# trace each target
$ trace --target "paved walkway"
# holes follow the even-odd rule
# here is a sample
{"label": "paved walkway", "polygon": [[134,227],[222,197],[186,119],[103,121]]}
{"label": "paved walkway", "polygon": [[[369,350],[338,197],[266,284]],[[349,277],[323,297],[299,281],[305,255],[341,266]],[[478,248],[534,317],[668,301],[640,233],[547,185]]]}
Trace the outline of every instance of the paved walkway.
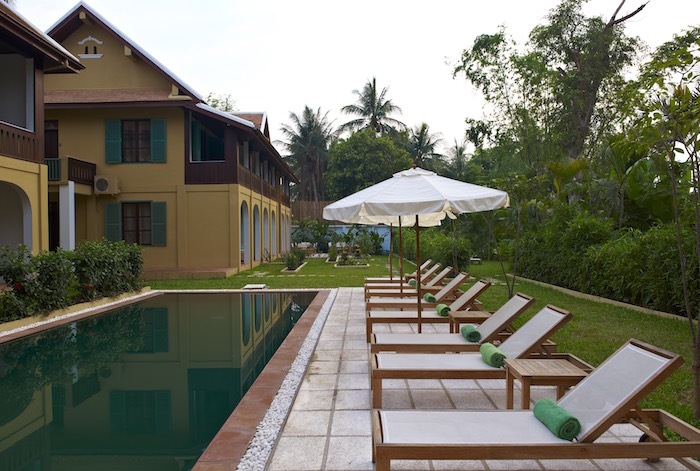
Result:
{"label": "paved walkway", "polygon": [[[327,319],[305,377],[268,466],[269,471],[336,470],[372,470],[371,453],[369,350],[365,340],[363,288],[341,288]],[[505,380],[385,380],[383,403],[386,409],[415,408],[496,409],[505,407]],[[454,461],[392,461],[392,469],[405,470],[679,470],[686,468],[674,460],[665,459],[654,464],[641,460],[632,460]],[[637,441],[641,433],[631,425],[618,425],[598,439],[604,441]],[[555,398],[554,387],[532,387],[532,402],[545,397]],[[404,325],[379,326],[387,331],[401,332],[414,331],[416,326]],[[437,325],[437,330],[447,332],[447,324]],[[519,390],[515,390],[516,408],[520,403]],[[431,326],[423,326],[423,332],[437,331]]]}

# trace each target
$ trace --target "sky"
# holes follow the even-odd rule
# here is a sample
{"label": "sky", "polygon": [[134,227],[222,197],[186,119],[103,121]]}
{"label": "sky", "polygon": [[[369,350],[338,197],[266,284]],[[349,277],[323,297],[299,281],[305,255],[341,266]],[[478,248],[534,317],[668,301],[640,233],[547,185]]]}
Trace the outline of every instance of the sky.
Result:
{"label": "sky", "polygon": [[[558,4],[559,0],[493,0],[487,1],[449,0],[354,0],[350,2],[327,0],[198,0],[87,0],[88,4],[200,94],[230,94],[240,112],[267,112],[272,140],[281,139],[280,126],[289,122],[289,112],[300,114],[305,106],[322,110],[337,127],[353,118],[340,112],[341,107],[355,102],[354,90],[360,90],[371,77],[376,77],[378,88],[388,87],[387,97],[402,109],[402,115],[394,116],[412,128],[425,121],[433,133],[439,132],[447,146],[463,139],[466,118],[482,118],[484,103],[480,94],[462,77],[452,78],[452,69],[464,49],[469,48],[477,35],[495,33],[502,24],[519,44],[524,44],[532,28],[545,22],[547,13]],[[700,0],[650,0],[644,10],[626,23],[627,34],[641,37],[652,49],[690,26],[700,24]],[[76,4],[77,0],[15,0],[15,6],[22,15],[42,30],[47,30]],[[591,0],[584,6],[584,14],[609,18],[619,4],[619,0]],[[627,0],[620,14],[632,12],[646,0]]]}

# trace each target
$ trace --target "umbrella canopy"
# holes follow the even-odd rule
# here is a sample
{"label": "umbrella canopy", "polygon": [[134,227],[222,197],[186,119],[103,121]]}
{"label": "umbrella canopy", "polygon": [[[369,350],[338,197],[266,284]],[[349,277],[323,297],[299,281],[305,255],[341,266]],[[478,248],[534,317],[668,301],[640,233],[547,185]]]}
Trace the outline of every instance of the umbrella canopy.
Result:
{"label": "umbrella canopy", "polygon": [[[396,173],[390,178],[348,196],[325,207],[323,213],[324,219],[348,222],[381,223],[388,224],[395,223],[397,217],[412,217],[418,226],[429,226],[436,225],[447,216],[454,218],[459,214],[492,210],[509,206],[509,198],[506,192],[442,177],[433,172],[415,167],[411,169]],[[417,288],[418,332],[421,332],[421,319],[420,272],[417,271]],[[418,227],[416,227],[417,263],[420,266],[420,252]]]}
{"label": "umbrella canopy", "polygon": [[454,218],[457,214],[485,211],[508,206],[509,198],[506,192],[442,177],[433,172],[418,168],[413,168],[395,174],[391,178],[359,191],[325,207],[323,213],[325,219],[353,222],[366,221],[370,223],[396,223],[396,216],[406,216],[405,225],[411,225],[410,219],[418,214],[420,227],[436,225],[447,216]]}

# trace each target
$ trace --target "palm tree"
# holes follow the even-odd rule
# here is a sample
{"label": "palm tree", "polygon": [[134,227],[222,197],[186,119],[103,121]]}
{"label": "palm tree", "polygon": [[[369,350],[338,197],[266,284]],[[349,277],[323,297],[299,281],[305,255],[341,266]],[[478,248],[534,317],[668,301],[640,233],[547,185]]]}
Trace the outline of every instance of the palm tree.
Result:
{"label": "palm tree", "polygon": [[449,161],[447,168],[447,173],[449,177],[462,180],[466,172],[466,165],[468,160],[468,156],[466,152],[466,139],[459,144],[455,138],[454,145],[448,149],[447,154]]}
{"label": "palm tree", "polygon": [[353,94],[359,95],[355,104],[345,106],[340,110],[345,113],[359,116],[359,118],[351,120],[340,127],[341,132],[347,130],[352,131],[370,128],[379,133],[385,134],[392,129],[401,129],[406,127],[403,123],[389,116],[390,114],[395,113],[401,114],[401,109],[386,98],[388,87],[383,88],[378,95],[375,76],[372,80],[367,82],[361,91],[353,90]]}
{"label": "palm tree", "polygon": [[332,127],[332,123],[328,121],[327,112],[322,114],[320,107],[316,112],[306,105],[300,117],[291,111],[289,117],[292,124],[285,124],[281,127],[281,131],[285,138],[281,143],[287,150],[291,168],[299,175],[300,180],[299,201],[305,201],[311,200],[316,202],[325,201],[325,186],[323,176],[329,156],[328,149],[335,136]]}
{"label": "palm tree", "polygon": [[438,170],[443,156],[436,151],[437,145],[441,143],[442,139],[440,133],[431,134],[429,128],[425,122],[411,130],[409,138],[409,152],[414,160],[414,164],[420,167],[425,167],[434,170]]}

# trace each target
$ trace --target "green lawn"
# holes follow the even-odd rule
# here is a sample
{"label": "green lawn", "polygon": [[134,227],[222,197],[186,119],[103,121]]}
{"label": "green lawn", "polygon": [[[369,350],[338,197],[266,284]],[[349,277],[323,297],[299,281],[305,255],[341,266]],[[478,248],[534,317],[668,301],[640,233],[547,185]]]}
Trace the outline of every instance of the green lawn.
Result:
{"label": "green lawn", "polygon": [[[686,361],[684,365],[649,396],[643,407],[660,407],[699,427],[700,421],[692,419],[692,376],[690,365],[692,358],[691,340],[688,323],[684,318],[670,319],[598,302],[580,299],[555,290],[524,281],[517,281],[516,290],[534,297],[537,301],[518,322],[524,322],[546,304],[551,304],[570,311],[574,318],[552,338],[558,345],[559,351],[572,353],[595,366],[602,362],[629,338],[634,338],[682,355]],[[265,264],[250,271],[235,275],[227,279],[211,280],[185,280],[150,282],[150,286],[155,289],[175,289],[240,288],[249,283],[265,283],[271,288],[328,288],[362,286],[364,277],[373,276],[387,276],[389,263],[386,256],[371,257],[370,268],[335,268],[321,259],[307,259],[308,264],[297,273],[282,274],[283,264]],[[485,262],[481,265],[471,265],[468,270],[475,278],[488,277],[495,282],[480,298],[487,310],[494,310],[507,300],[507,289],[499,265],[494,262]],[[406,271],[413,271],[416,266],[406,263]]]}

